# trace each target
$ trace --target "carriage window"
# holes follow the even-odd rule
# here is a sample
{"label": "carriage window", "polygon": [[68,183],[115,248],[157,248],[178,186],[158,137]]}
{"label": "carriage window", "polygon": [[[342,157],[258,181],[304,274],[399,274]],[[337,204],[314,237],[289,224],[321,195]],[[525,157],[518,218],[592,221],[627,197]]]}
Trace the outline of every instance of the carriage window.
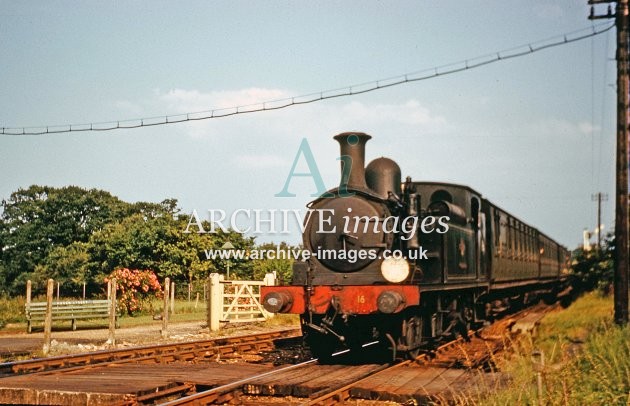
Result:
{"label": "carriage window", "polygon": [[532,261],[534,256],[533,249],[533,238],[531,229],[528,228],[527,231],[527,239],[528,247],[527,245],[528,253],[528,257],[527,257],[529,261]]}
{"label": "carriage window", "polygon": [[519,223],[518,230],[518,258],[522,261],[525,257],[525,228],[523,225],[523,223]]}
{"label": "carriage window", "polygon": [[495,212],[495,219],[494,217],[495,223],[495,227],[494,225],[495,233],[495,245],[499,251],[501,250],[500,243],[501,227],[500,222],[500,218],[499,214]]}
{"label": "carriage window", "polygon": [[451,194],[445,190],[439,190],[434,192],[431,196],[430,201],[431,203],[439,201],[445,201],[451,203],[453,203],[453,199]]}
{"label": "carriage window", "polygon": [[513,223],[511,218],[508,218],[508,225],[507,223],[508,231],[508,251],[510,258],[513,258],[514,254],[514,240],[513,227]]}
{"label": "carriage window", "polygon": [[518,252],[519,260],[522,260],[524,256],[524,235],[523,230],[524,232],[523,224],[519,222],[518,231],[518,236],[519,234],[518,241]]}
{"label": "carriage window", "polygon": [[523,229],[523,245],[524,243],[523,249],[524,253],[523,258],[526,261],[530,260],[529,259],[529,233],[528,229],[524,224]]}

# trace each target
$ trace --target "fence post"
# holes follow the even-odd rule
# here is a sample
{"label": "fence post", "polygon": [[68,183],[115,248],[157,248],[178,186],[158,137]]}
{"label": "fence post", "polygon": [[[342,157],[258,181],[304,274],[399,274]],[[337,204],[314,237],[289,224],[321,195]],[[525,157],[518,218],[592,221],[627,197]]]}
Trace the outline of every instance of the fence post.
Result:
{"label": "fence post", "polygon": [[53,295],[54,283],[53,279],[48,279],[47,286],[47,298],[46,313],[44,327],[44,340],[43,347],[42,351],[44,355],[48,355],[50,348],[51,340],[52,318],[52,309]]}
{"label": "fence post", "polygon": [[57,282],[57,289],[56,293],[57,301],[61,300],[60,299],[60,282]]}
{"label": "fence post", "polygon": [[168,337],[168,324],[169,310],[170,284],[170,278],[166,277],[164,285],[164,298],[162,318],[162,328],[161,335],[164,340]]}
{"label": "fence post", "polygon": [[82,299],[85,300],[86,298],[86,284],[87,283],[83,282],[83,294]]}
{"label": "fence post", "polygon": [[175,282],[171,282],[170,289],[170,310],[172,315],[175,314]]}
{"label": "fence post", "polygon": [[29,307],[31,302],[32,288],[32,284],[31,280],[27,280],[26,291],[26,305],[27,309]]}
{"label": "fence post", "polygon": [[109,332],[108,339],[106,344],[114,347],[116,346],[115,339],[116,310],[116,303],[117,283],[116,278],[112,278],[108,283],[108,291],[109,293],[108,297],[109,303]]}
{"label": "fence post", "polygon": [[221,284],[221,280],[223,280],[223,276],[213,272],[208,279],[208,288],[209,296],[207,313],[208,315],[208,326],[211,331],[218,331],[220,327],[220,321],[222,317],[223,309],[223,284]]}
{"label": "fence post", "polygon": [[196,295],[196,299],[194,308],[197,309],[199,300],[199,292],[197,292]]}
{"label": "fence post", "polygon": [[544,404],[543,397],[543,384],[542,373],[545,369],[544,354],[542,350],[536,350],[531,354],[532,366],[536,374],[537,388],[537,393],[538,405],[542,406]]}

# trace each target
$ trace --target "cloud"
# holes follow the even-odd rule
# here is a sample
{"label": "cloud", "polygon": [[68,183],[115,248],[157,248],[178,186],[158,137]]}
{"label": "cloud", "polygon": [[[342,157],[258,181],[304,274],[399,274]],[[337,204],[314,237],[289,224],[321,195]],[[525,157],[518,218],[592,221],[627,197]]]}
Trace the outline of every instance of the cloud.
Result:
{"label": "cloud", "polygon": [[389,123],[395,123],[406,124],[416,126],[425,126],[436,127],[446,125],[446,119],[442,116],[434,116],[427,108],[422,106],[419,101],[413,99],[401,104],[383,104],[367,105],[359,102],[353,101],[344,106],[343,112],[347,117],[356,121],[367,122],[374,124]]}
{"label": "cloud", "polygon": [[[411,133],[444,132],[453,129],[445,117],[435,113],[419,100],[413,98],[396,103],[374,103],[361,100],[361,96],[330,100],[278,110],[263,112],[255,112],[238,117],[194,121],[180,126],[184,132],[194,138],[227,137],[242,141],[244,136],[253,134],[271,136],[275,141],[295,138],[298,132],[302,136],[332,134],[337,132],[353,130],[372,132],[376,135],[385,132]],[[134,117],[173,116],[191,113],[190,118],[209,116],[214,109],[216,115],[222,115],[239,107],[239,111],[252,110],[262,107],[264,102],[268,108],[286,103],[278,100],[289,99],[299,92],[276,88],[251,87],[249,88],[204,92],[197,89],[186,89],[176,88],[165,91],[156,88],[150,98],[138,102],[119,101],[116,106]],[[257,165],[270,165],[271,161]],[[183,115],[172,119],[181,119]]]}
{"label": "cloud", "polygon": [[260,105],[264,102],[287,98],[289,97],[289,93],[280,89],[275,89],[255,88],[235,90],[214,91],[208,93],[204,93],[197,90],[173,89],[165,93],[157,92],[158,100],[166,104],[170,111],[174,111],[179,114],[186,113],[234,108],[239,106],[243,107],[245,106]]}

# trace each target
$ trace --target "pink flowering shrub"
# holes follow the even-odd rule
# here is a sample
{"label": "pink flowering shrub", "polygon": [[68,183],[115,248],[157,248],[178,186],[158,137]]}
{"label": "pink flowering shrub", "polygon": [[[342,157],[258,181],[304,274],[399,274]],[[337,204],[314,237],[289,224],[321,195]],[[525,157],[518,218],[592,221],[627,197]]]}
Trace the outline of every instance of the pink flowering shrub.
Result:
{"label": "pink flowering shrub", "polygon": [[117,300],[119,308],[125,310],[130,316],[143,309],[143,304],[149,297],[153,295],[158,298],[163,297],[163,293],[162,288],[154,272],[150,270],[130,270],[126,268],[122,268],[112,272],[105,280],[107,282],[112,278],[116,278],[117,288]]}

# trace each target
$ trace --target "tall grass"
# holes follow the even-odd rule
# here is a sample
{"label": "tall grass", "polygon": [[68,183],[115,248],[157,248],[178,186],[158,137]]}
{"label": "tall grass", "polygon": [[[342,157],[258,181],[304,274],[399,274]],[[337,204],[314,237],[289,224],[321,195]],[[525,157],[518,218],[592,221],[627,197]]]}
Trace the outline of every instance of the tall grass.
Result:
{"label": "tall grass", "polygon": [[[502,354],[495,361],[498,369],[510,379],[507,386],[493,388],[485,394],[480,392],[458,398],[458,405],[535,405],[539,404],[552,405],[630,405],[630,327],[622,328],[613,324],[612,315],[612,300],[597,293],[589,293],[579,299],[566,310],[553,312],[543,319],[535,337],[525,336],[513,343],[511,352]],[[533,351],[543,351],[546,366],[541,371],[543,391],[539,398],[536,381],[536,371],[532,356]]]}
{"label": "tall grass", "polygon": [[4,328],[6,324],[10,323],[25,322],[25,298],[23,297],[12,298],[4,297],[0,297],[0,329]]}

